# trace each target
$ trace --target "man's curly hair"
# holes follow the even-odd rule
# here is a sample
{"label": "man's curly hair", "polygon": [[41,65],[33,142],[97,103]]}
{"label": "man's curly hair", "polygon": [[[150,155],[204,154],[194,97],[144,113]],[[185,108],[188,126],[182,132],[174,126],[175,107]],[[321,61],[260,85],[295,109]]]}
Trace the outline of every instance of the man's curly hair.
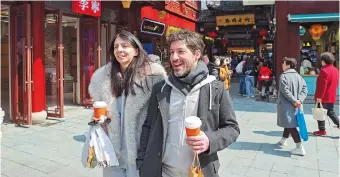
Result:
{"label": "man's curly hair", "polygon": [[186,30],[180,30],[169,35],[166,39],[168,46],[170,46],[172,42],[177,41],[179,40],[184,42],[187,46],[193,53],[197,50],[199,50],[201,53],[201,58],[202,56],[205,45],[202,38],[198,33]]}

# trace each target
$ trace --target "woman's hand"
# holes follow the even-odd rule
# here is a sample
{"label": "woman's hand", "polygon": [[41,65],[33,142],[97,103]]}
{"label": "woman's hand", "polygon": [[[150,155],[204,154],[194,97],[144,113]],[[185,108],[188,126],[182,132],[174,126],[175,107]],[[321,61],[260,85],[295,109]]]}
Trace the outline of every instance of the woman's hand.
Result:
{"label": "woman's hand", "polygon": [[295,104],[293,105],[297,108],[301,107],[302,104],[300,100],[297,100]]}

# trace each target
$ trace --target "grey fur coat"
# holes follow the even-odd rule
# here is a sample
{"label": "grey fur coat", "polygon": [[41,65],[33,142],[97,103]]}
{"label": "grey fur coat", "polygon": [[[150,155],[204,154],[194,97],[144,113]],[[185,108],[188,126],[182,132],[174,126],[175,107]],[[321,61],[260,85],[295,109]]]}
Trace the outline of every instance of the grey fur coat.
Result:
{"label": "grey fur coat", "polygon": [[299,100],[300,100],[302,104],[303,102],[307,96],[307,88],[305,80],[293,69],[289,69],[287,70],[281,74],[279,82],[279,88],[277,104],[277,125],[284,128],[294,128],[298,127],[295,114],[295,109],[294,105],[298,99]]}
{"label": "grey fur coat", "polygon": [[129,94],[126,98],[125,102],[124,119],[124,126],[123,132],[125,136],[127,152],[127,157],[120,157],[121,139],[121,134],[120,130],[121,125],[117,110],[117,104],[115,95],[113,95],[111,85],[111,63],[110,63],[100,68],[93,74],[89,87],[89,93],[94,101],[105,101],[108,105],[108,107],[112,114],[111,123],[107,125],[108,127],[108,135],[112,143],[118,158],[123,158],[131,164],[135,164],[136,158],[137,150],[140,144],[140,140],[141,130],[143,124],[145,120],[150,97],[153,85],[164,79],[166,73],[164,69],[160,64],[154,63],[150,63],[150,67],[146,67],[143,78],[140,77],[135,80],[138,81],[143,81],[143,90],[135,85],[134,87],[136,95]]}

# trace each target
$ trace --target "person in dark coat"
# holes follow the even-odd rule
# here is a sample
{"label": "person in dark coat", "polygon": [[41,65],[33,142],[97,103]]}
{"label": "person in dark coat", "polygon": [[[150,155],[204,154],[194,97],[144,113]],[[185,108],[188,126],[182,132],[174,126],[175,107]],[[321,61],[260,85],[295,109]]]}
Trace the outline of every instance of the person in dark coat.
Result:
{"label": "person in dark coat", "polygon": [[[335,60],[335,58],[333,54],[329,52],[324,52],[326,53],[321,54],[321,58],[322,66],[323,66],[317,79],[316,91],[314,96],[317,103],[320,108],[320,103],[322,103],[323,108],[327,109],[327,114],[331,119],[335,125],[339,128],[339,119],[336,114],[334,110],[334,105],[336,102],[337,95],[337,91],[339,84],[339,72],[336,67],[332,66]],[[319,131],[315,131],[313,135],[323,136],[327,135],[325,127],[325,121],[318,121],[318,125]]]}
{"label": "person in dark coat", "polygon": [[297,130],[298,126],[295,113],[296,112],[296,108],[300,107],[307,96],[307,88],[305,80],[296,72],[295,68],[297,61],[293,58],[289,58],[285,57],[282,66],[283,72],[280,77],[279,82],[279,88],[277,104],[277,126],[284,128],[283,136],[281,140],[280,140],[278,145],[287,146],[287,140],[291,134],[293,139],[296,144],[296,148],[290,151],[292,154],[304,156],[306,152],[301,142],[300,136]]}
{"label": "person in dark coat", "polygon": [[[201,168],[205,177],[218,177],[219,166],[220,166],[217,152],[224,149],[236,141],[240,131],[230,97],[223,82],[217,80],[214,76],[208,75],[209,72],[207,66],[202,62],[198,62],[205,44],[199,34],[186,30],[182,30],[171,34],[167,37],[167,41],[170,47],[170,60],[174,70],[165,80],[158,83],[153,87],[148,109],[147,117],[143,126],[140,141],[136,162],[140,177],[188,177],[189,170],[194,157],[194,153],[198,153]],[[184,119],[190,116],[194,116],[199,118],[202,122],[199,135],[187,137],[185,132]]]}
{"label": "person in dark coat", "polygon": [[251,98],[255,97],[255,72],[256,74],[255,67],[255,60],[252,58],[248,58],[244,67],[243,68],[243,73],[245,76],[246,93],[248,98],[253,97]]}

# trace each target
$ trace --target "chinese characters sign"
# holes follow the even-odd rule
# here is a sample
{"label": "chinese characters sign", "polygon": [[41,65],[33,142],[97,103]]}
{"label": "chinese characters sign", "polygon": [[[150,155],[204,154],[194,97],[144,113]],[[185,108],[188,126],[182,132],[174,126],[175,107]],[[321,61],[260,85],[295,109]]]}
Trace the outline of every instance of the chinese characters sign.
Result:
{"label": "chinese characters sign", "polygon": [[73,0],[72,3],[72,11],[76,13],[83,14],[91,16],[100,17],[101,15],[101,1],[99,0]]}
{"label": "chinese characters sign", "polygon": [[216,16],[216,22],[217,26],[224,26],[241,25],[250,25],[255,24],[255,14],[244,14],[242,15],[234,15],[220,16]]}

